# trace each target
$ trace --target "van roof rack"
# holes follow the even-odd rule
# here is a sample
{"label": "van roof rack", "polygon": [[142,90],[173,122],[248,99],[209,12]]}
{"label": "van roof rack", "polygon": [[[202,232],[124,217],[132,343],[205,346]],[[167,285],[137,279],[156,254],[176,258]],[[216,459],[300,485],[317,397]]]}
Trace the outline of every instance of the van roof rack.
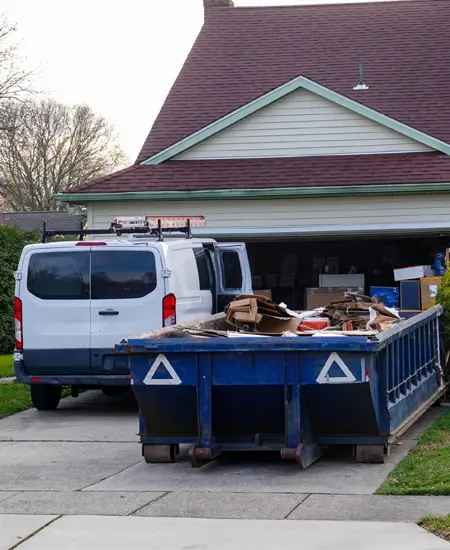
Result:
{"label": "van roof rack", "polygon": [[[182,218],[184,225],[180,226],[176,225],[172,226],[163,227],[161,218],[157,220],[153,217],[129,217],[115,218],[108,229],[89,229],[84,227],[83,222],[80,222],[80,230],[51,230],[47,229],[47,222],[43,221],[42,243],[47,243],[49,237],[60,236],[77,236],[79,241],[83,241],[86,236],[93,235],[115,235],[119,237],[125,234],[142,238],[146,235],[155,238],[159,241],[164,241],[164,236],[168,236],[174,233],[178,233],[185,234],[187,239],[192,239],[191,218]],[[196,220],[196,225],[200,225],[198,216]]]}

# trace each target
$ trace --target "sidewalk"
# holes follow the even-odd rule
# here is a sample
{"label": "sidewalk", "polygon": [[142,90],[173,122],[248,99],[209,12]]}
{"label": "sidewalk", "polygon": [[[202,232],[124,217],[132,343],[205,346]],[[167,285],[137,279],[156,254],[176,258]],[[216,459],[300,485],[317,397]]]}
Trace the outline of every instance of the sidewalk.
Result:
{"label": "sidewalk", "polygon": [[13,546],[19,550],[119,550],[129,548],[136,550],[184,550],[188,549],[219,550],[274,550],[281,548],[303,548],[309,550],[450,550],[450,544],[433,536],[416,525],[407,523],[287,521],[253,520],[210,520],[206,519],[79,516],[0,516],[0,550],[10,550]]}
{"label": "sidewalk", "polygon": [[450,496],[395,496],[310,494],[288,493],[253,493],[218,491],[126,492],[77,491],[72,492],[46,491],[4,492],[0,491],[0,514],[11,515],[47,515],[56,517],[61,515],[102,516],[128,516],[218,519],[272,520],[321,520],[346,521],[413,522],[417,522],[426,515],[440,516],[450,513]]}

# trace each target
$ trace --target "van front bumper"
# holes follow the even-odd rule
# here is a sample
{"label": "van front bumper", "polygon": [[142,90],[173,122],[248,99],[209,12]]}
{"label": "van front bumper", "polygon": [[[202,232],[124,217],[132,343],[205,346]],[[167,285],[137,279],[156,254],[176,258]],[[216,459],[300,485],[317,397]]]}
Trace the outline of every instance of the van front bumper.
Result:
{"label": "van front bumper", "polygon": [[60,375],[56,374],[48,375],[42,375],[36,374],[30,375],[25,372],[23,357],[20,352],[14,352],[14,362],[15,374],[18,382],[29,385],[33,384],[66,385],[84,387],[119,386],[126,386],[130,385],[130,376],[127,374],[113,375],[91,375],[87,374],[79,375]]}

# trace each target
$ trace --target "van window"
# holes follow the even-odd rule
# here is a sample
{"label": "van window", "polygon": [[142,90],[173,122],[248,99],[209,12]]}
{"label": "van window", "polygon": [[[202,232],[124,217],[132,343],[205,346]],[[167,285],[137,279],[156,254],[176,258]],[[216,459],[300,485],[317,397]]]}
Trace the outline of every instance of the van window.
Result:
{"label": "van window", "polygon": [[109,299],[113,300],[142,298],[154,291],[157,285],[157,278],[155,256],[151,251],[122,251],[118,250],[100,251],[94,250],[91,255],[91,300],[104,300]]}
{"label": "van window", "polygon": [[35,253],[31,256],[28,267],[27,284],[28,291],[35,296],[44,300],[89,300],[89,252],[85,251],[79,252],[59,252]]}
{"label": "van window", "polygon": [[204,248],[197,248],[193,250],[197,266],[200,288],[201,291],[207,291],[212,290],[212,276],[211,272],[210,261]]}
{"label": "van window", "polygon": [[224,285],[225,289],[240,289],[243,283],[243,279],[241,265],[239,256],[236,251],[222,251],[221,256],[224,278]]}

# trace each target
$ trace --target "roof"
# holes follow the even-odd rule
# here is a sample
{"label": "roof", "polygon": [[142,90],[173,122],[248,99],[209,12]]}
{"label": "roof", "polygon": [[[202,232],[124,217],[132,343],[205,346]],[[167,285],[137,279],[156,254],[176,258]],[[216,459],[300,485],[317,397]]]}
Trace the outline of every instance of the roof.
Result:
{"label": "roof", "polygon": [[[444,92],[450,84],[450,74],[446,67],[450,41],[450,3],[446,0],[392,0],[385,2],[273,7],[211,8],[205,23],[140,152],[137,161],[142,161],[212,122],[273,89],[301,75],[443,141],[450,142],[450,102]],[[369,89],[363,92],[352,89],[358,80],[359,65],[362,61],[364,65],[364,77]]]}
{"label": "roof", "polygon": [[171,161],[157,165],[135,165],[105,177],[72,188],[69,193],[99,193],[179,191],[198,191],[214,189],[250,189],[302,187],[313,186],[332,186],[373,185],[427,183],[450,183],[450,157],[441,153],[409,153],[407,154],[392,154],[343,156],[282,158],[193,161]]}
{"label": "roof", "polygon": [[63,231],[76,230],[80,229],[80,223],[86,218],[82,215],[72,214],[66,211],[36,211],[34,212],[8,212],[0,213],[0,225],[15,226],[22,231],[35,230],[42,230],[44,221],[46,221],[48,230]]}
{"label": "roof", "polygon": [[[194,161],[166,161],[157,166],[143,166],[139,163],[255,100],[300,77],[422,132],[450,144],[450,102],[445,92],[450,85],[450,73],[446,67],[450,40],[450,2],[446,0],[390,0],[385,2],[317,5],[211,8],[201,31],[146,140],[135,165],[114,174],[73,187],[67,193],[81,194],[135,192],[157,192],[308,187],[441,183],[450,183],[449,157],[439,153],[422,153],[328,157]],[[352,90],[358,80],[361,61],[364,67],[364,80],[370,89],[363,91]]]}

